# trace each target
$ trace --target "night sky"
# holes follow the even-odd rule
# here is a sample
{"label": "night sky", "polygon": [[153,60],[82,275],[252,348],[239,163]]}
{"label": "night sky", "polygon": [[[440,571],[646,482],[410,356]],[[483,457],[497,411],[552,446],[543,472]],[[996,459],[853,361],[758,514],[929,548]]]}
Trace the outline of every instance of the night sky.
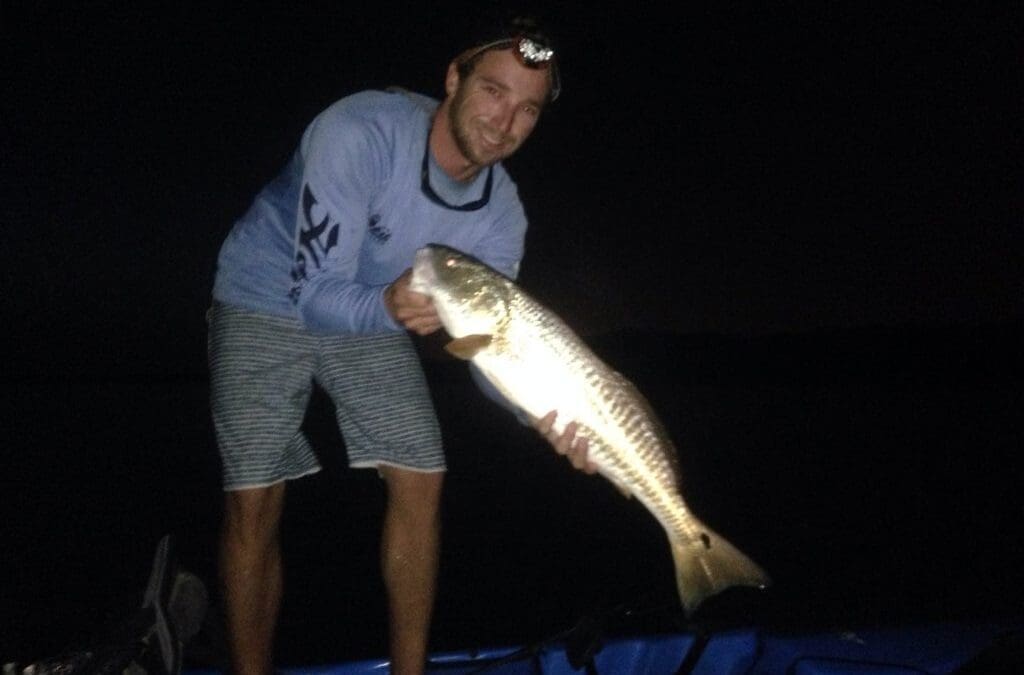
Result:
{"label": "night sky", "polygon": [[[1020,66],[1008,18],[994,9],[816,7],[783,3],[768,8],[722,3],[673,3],[672,10],[624,6],[548,10],[562,43],[564,92],[520,154],[508,163],[532,219],[521,282],[586,335],[627,327],[752,335],[857,326],[1018,322],[1024,311],[1022,272],[1020,97],[1013,74]],[[143,373],[203,369],[203,321],[218,246],[232,223],[292,151],[305,125],[322,108],[352,90],[398,84],[435,95],[473,3],[431,7],[380,2],[353,12],[341,3],[269,4],[256,13],[217,6],[145,8],[113,2],[103,8],[5,10],[3,308],[23,349],[17,370],[28,376],[58,359],[66,368]]]}
{"label": "night sky", "polygon": [[[612,333],[645,336],[633,354],[641,387],[685,432],[706,485],[725,488],[702,505],[743,536],[762,526],[755,550],[782,571],[804,569],[803,552],[775,542],[807,543],[837,523],[856,542],[885,534],[890,511],[897,511],[899,542],[913,541],[919,522],[929,523],[921,544],[949,554],[947,532],[982,538],[954,551],[960,564],[991,554],[999,574],[1020,569],[999,547],[1024,541],[1019,493],[1022,384],[1018,338],[1024,334],[1024,238],[1019,30],[996,5],[688,2],[549,5],[558,38],[564,90],[519,155],[506,162],[531,219],[520,282],[587,338],[608,346]],[[0,562],[0,573],[26,583],[41,556],[52,579],[74,579],[74,559],[60,554],[60,537],[104,523],[93,558],[115,539],[146,561],[152,544],[120,533],[140,531],[124,514],[196,495],[194,522],[214,521],[202,500],[219,498],[205,395],[205,319],[219,244],[256,194],[290,156],[306,124],[327,105],[355,90],[399,85],[440,97],[445,69],[478,3],[256,3],[243,9],[138,2],[2,8],[2,313],[8,345],[4,395],[13,441],[3,519],[18,555]],[[755,370],[759,353],[666,350],[655,334],[723,339],[752,340],[809,335],[767,369]],[[529,437],[462,415],[454,385],[441,407],[456,434],[486,433],[500,461],[517,461]],[[861,371],[857,359],[809,370],[839,344],[862,356],[893,336],[898,346]],[[499,494],[505,487],[478,458],[454,456],[455,478],[469,467]],[[916,360],[914,338],[930,334],[941,347]],[[785,474],[796,487],[774,490],[762,477]],[[940,560],[923,580],[947,587]],[[972,569],[996,598],[1001,580]],[[320,515],[316,488],[299,499]],[[837,539],[820,559],[847,555]],[[801,491],[809,485],[835,496],[834,502]],[[876,574],[875,559],[863,553],[864,574]],[[980,527],[969,515],[977,504],[986,516]],[[850,507],[867,512],[864,522],[849,520]],[[855,340],[877,329],[882,343]]]}

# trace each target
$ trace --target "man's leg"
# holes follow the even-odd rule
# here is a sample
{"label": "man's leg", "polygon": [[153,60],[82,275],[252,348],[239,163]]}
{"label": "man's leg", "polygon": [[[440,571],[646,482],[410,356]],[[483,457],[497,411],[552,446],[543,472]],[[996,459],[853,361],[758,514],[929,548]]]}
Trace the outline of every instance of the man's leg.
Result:
{"label": "man's leg", "polygon": [[285,491],[285,482],[280,482],[271,486],[225,492],[225,509],[220,542],[220,574],[223,588],[231,671],[236,675],[269,675],[273,672],[272,649],[282,590],[282,571],[279,540],[279,526]]}
{"label": "man's leg", "polygon": [[391,666],[393,675],[419,674],[424,671],[435,592],[440,542],[440,501],[445,465],[441,435],[427,382],[415,346],[405,332],[322,341],[316,379],[334,400],[338,424],[345,441],[350,467],[377,469],[386,482],[387,498],[381,541],[381,570],[388,597]]}
{"label": "man's leg", "polygon": [[392,675],[417,675],[424,672],[437,577],[440,542],[440,499],[444,472],[420,472],[382,465],[379,469],[387,484],[387,501],[381,543],[381,560],[383,579],[388,592],[391,668]]}

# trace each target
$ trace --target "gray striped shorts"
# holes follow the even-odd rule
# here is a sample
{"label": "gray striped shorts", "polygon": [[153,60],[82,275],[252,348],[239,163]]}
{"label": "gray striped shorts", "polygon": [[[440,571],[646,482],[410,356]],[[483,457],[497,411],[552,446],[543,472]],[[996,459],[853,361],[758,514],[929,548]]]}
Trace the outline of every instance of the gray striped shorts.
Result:
{"label": "gray striped shorts", "polygon": [[260,314],[215,302],[209,313],[208,351],[212,416],[223,469],[223,489],[228,490],[266,486],[319,471],[321,467],[301,427],[315,380],[332,399],[351,468],[372,467],[384,464],[425,472],[446,470],[441,435],[429,391],[415,348],[406,333],[361,336],[318,335],[305,330],[296,320]]}

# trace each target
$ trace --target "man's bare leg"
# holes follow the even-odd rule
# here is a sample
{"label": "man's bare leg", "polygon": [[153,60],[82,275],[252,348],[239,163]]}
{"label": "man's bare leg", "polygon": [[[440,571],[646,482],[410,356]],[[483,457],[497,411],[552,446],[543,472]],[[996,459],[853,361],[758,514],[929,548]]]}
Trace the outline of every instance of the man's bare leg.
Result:
{"label": "man's bare leg", "polygon": [[223,588],[231,671],[236,675],[269,675],[273,672],[272,649],[282,590],[282,571],[279,540],[279,526],[285,491],[285,482],[268,487],[225,492],[224,518],[221,531],[220,574]]}
{"label": "man's bare leg", "polygon": [[418,675],[424,672],[427,653],[430,623],[435,594],[440,542],[440,500],[443,472],[425,473],[384,466],[379,469],[387,484],[388,494],[381,543],[381,563],[384,582],[388,592],[391,675]]}

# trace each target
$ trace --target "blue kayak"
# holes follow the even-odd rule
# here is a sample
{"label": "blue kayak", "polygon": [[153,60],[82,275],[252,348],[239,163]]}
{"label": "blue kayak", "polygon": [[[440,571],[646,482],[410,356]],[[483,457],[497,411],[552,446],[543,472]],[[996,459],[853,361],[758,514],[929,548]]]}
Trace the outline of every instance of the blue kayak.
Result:
{"label": "blue kayak", "polygon": [[[743,629],[706,636],[686,633],[666,634],[609,640],[579,664],[565,645],[555,643],[536,648],[506,647],[432,654],[427,673],[453,675],[484,673],[495,675],[571,675],[583,672],[617,675],[712,674],[883,675],[1014,672],[1013,666],[1024,667],[1020,661],[1024,624],[981,624],[947,623],[894,628],[794,634],[764,632],[758,629]],[[352,675],[388,673],[387,659],[370,659],[351,662],[281,668],[288,675]],[[218,675],[217,670],[185,670],[191,675]]]}
{"label": "blue kayak", "polygon": [[[612,628],[626,615],[640,616],[631,603],[580,621],[576,626],[540,642],[431,653],[427,673],[451,675],[486,673],[497,675],[568,675],[579,673],[613,675],[716,675],[720,674],[871,675],[1024,673],[1024,615],[1016,611],[996,617],[936,621],[848,624],[797,628],[754,619],[748,610],[745,625],[717,622],[718,630],[707,620],[664,630],[624,630]],[[209,599],[202,579],[175,564],[173,540],[168,534],[158,544],[149,582],[141,604],[99,638],[56,655],[26,664],[18,662],[3,663],[3,675],[220,675],[225,655],[219,647],[204,655],[202,649],[190,651],[198,635],[207,635],[207,646],[223,646],[215,622],[206,622]],[[389,672],[386,656],[339,661],[294,658],[277,670],[286,675],[356,675]]]}

